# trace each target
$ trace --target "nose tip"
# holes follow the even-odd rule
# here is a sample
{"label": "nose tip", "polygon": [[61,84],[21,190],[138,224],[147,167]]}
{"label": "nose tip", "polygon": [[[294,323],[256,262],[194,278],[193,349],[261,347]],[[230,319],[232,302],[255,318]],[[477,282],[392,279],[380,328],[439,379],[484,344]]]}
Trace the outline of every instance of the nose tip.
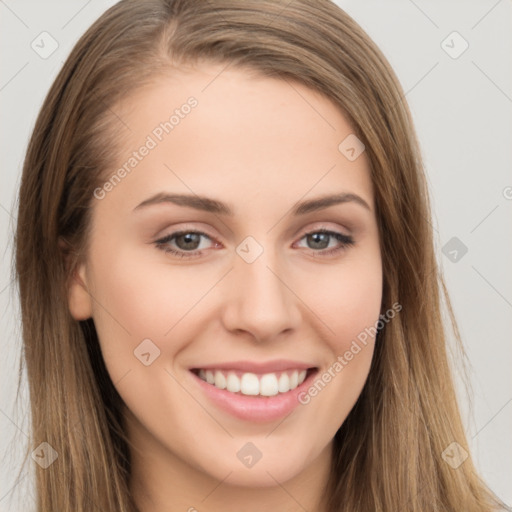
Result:
{"label": "nose tip", "polygon": [[223,320],[226,328],[231,331],[244,332],[250,333],[254,339],[261,341],[273,339],[283,333],[296,329],[300,322],[300,312],[298,308],[297,301],[286,282],[286,275],[279,275],[283,272],[273,270],[264,258],[259,258],[250,264],[240,260],[236,263],[231,280],[231,289],[228,295],[224,310]]}

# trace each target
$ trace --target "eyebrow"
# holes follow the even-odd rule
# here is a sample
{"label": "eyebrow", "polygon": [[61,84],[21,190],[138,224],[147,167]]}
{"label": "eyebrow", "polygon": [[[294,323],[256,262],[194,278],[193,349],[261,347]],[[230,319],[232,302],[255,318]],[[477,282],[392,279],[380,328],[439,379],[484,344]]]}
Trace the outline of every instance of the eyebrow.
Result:
{"label": "eyebrow", "polygon": [[[195,195],[179,194],[159,193],[141,202],[134,210],[135,211],[153,205],[170,203],[211,213],[230,216],[234,216],[234,212],[229,206],[222,202],[211,198]],[[370,211],[371,209],[367,202],[357,194],[351,193],[340,193],[336,194],[326,195],[313,199],[300,202],[296,204],[292,210],[293,216],[302,215],[327,208],[334,205],[348,203],[355,203]]]}

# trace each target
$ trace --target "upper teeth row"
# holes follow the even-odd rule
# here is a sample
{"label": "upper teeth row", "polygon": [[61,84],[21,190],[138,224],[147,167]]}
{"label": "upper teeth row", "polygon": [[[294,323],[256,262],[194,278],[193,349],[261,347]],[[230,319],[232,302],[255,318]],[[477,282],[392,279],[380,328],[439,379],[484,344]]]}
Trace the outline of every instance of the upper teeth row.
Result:
{"label": "upper teeth row", "polygon": [[265,374],[260,377],[253,373],[243,373],[240,378],[236,373],[231,371],[226,374],[219,370],[206,370],[200,369],[199,374],[200,378],[220,389],[225,389],[231,392],[240,392],[245,395],[252,395],[273,396],[279,393],[285,393],[294,389],[304,381],[306,377],[307,370],[294,370],[288,373],[283,371],[279,377],[274,373]]}

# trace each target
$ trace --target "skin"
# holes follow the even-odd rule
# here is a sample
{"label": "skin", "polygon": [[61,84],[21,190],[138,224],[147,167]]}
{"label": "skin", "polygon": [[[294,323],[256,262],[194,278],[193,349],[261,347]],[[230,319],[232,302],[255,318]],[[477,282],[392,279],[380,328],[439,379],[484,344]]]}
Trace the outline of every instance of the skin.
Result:
{"label": "skin", "polygon": [[[326,372],[359,334],[379,319],[382,294],[382,268],[370,170],[365,152],[352,163],[337,149],[341,141],[353,131],[341,112],[326,98],[300,84],[258,76],[238,69],[204,63],[158,79],[120,104],[115,112],[124,122],[123,150],[116,161],[119,167],[142,145],[154,128],[193,95],[199,103],[119,184],[92,205],[92,229],[88,252],[77,268],[69,292],[70,311],[77,320],[93,317],[107,369],[126,406],[126,426],[132,445],[132,491],[142,512],[179,511],[260,511],[262,504],[275,511],[322,510],[320,501],[329,472],[333,438],[358,398],[369,372],[373,349],[373,339],[306,405],[301,405],[283,420],[252,423],[235,418],[212,404],[189,373],[190,367],[236,360],[265,361],[282,358],[309,362]],[[225,203],[236,213],[232,217],[166,203],[134,209],[146,199],[160,192],[204,195]],[[205,231],[198,257],[180,258],[160,249],[154,241],[182,229]],[[358,194],[370,209],[352,201],[293,217],[290,212],[297,202],[337,192]],[[354,244],[327,256],[305,236],[321,227],[353,237]],[[147,337],[160,349],[160,356],[146,367],[134,355],[134,350]],[[235,248],[249,235],[263,248],[263,253],[251,264],[240,257]],[[236,454],[248,441],[256,445],[263,457],[250,469],[242,464]],[[175,239],[167,244],[186,253],[187,246]],[[341,246],[333,236],[325,242],[329,249]]]}

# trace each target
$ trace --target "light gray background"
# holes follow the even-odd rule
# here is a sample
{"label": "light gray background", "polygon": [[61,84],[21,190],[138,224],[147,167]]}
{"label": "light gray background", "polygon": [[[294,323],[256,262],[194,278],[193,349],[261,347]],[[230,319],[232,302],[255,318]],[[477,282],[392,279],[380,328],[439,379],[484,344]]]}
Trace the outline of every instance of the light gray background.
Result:
{"label": "light gray background", "polygon": [[[511,235],[512,185],[511,165],[512,125],[512,15],[511,0],[450,1],[402,0],[387,1],[339,0],[339,5],[355,18],[383,50],[401,81],[413,114],[427,168],[434,208],[438,258],[443,269],[471,364],[472,396],[459,384],[462,409],[473,454],[484,478],[498,495],[508,503],[512,503],[512,406],[511,365],[512,289],[512,239]],[[11,279],[12,234],[15,224],[14,203],[28,138],[45,94],[76,40],[114,0],[70,0],[66,1],[0,0],[1,70],[0,74],[1,140],[0,236],[2,253],[0,281],[1,340],[0,377],[0,511],[30,510],[33,506],[30,463],[16,481],[20,460],[19,455],[29,429],[26,386],[22,387],[20,406],[14,407],[20,340],[18,307]],[[58,49],[46,59],[41,58],[30,46],[46,30],[58,43]],[[442,247],[453,237],[457,237],[469,250],[455,262],[443,254]],[[456,30],[470,47],[456,59],[444,51],[459,52],[462,42],[449,35]]]}

